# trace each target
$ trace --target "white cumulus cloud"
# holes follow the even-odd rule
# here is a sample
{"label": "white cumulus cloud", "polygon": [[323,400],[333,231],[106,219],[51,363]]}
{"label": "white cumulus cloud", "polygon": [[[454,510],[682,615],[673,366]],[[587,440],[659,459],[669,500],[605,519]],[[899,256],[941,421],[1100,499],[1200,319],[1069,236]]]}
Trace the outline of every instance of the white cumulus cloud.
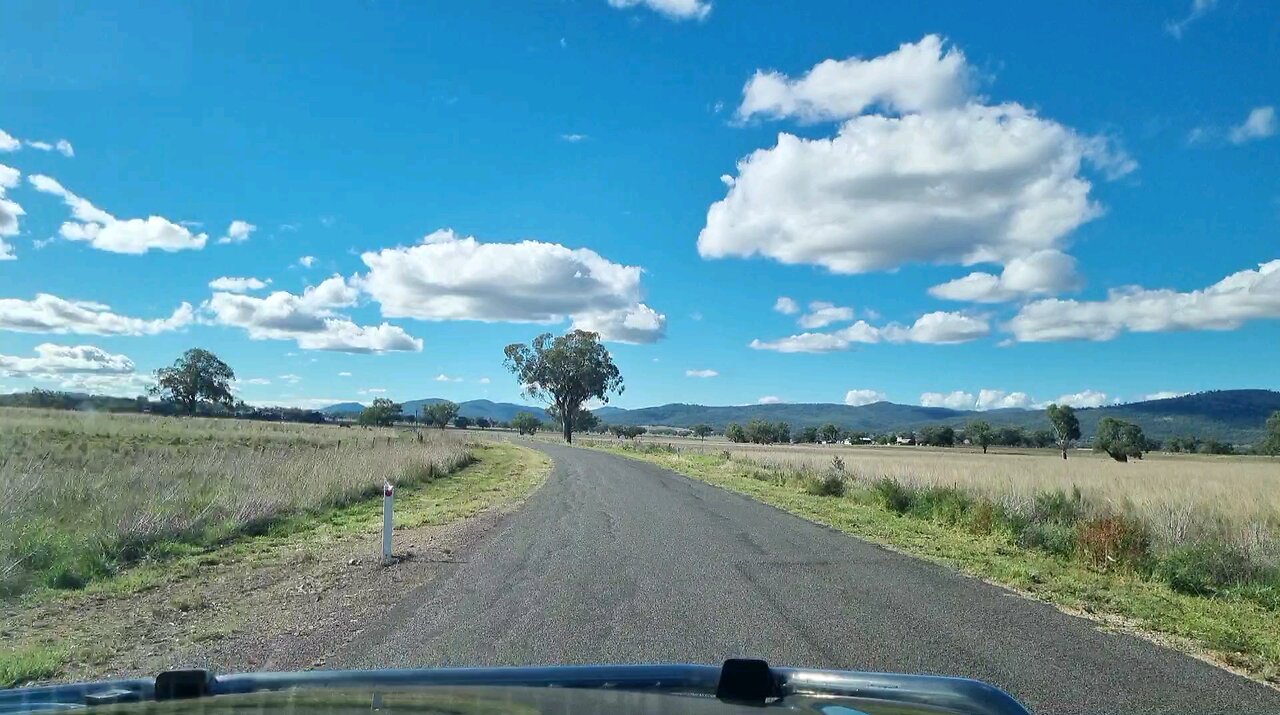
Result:
{"label": "white cumulus cloud", "polygon": [[1078,408],[1099,407],[1114,401],[1107,393],[1089,389],[1078,393],[1062,395],[1052,402],[1061,405],[1067,405]]}
{"label": "white cumulus cloud", "polygon": [[968,342],[990,334],[990,324],[983,318],[957,313],[937,311],[923,315],[910,326],[892,323],[879,328],[860,320],[845,328],[830,332],[807,332],[771,341],[753,340],[748,346],[754,349],[791,353],[821,353],[847,350],[855,344],[871,344],[883,342],[899,343],[948,344]]}
{"label": "white cumulus cloud", "polygon": [[896,113],[914,112],[960,106],[968,100],[971,72],[962,53],[953,47],[944,50],[942,37],[930,34],[917,43],[904,43],[898,49],[883,56],[867,59],[824,60],[797,80],[775,71],[757,71],[745,86],[738,116],[743,119],[758,115],[777,118],[792,117],[813,121],[848,119],[876,105]]}
{"label": "white cumulus cloud", "polygon": [[435,381],[442,382],[462,382],[464,378],[460,377],[452,377],[443,373],[439,373],[434,379]]}
{"label": "white cumulus cloud", "polygon": [[957,410],[972,410],[977,401],[974,394],[959,390],[950,393],[928,392],[922,393],[920,397],[920,405],[927,407],[942,407]]}
{"label": "white cumulus cloud", "polygon": [[860,406],[871,404],[878,402],[885,401],[887,397],[884,392],[870,389],[854,389],[846,392],[844,399],[845,405]]}
{"label": "white cumulus cloud", "polygon": [[1019,342],[1036,342],[1075,339],[1109,340],[1124,332],[1154,332],[1203,329],[1223,330],[1236,328],[1250,320],[1280,317],[1280,258],[1260,265],[1258,269],[1239,271],[1206,288],[1188,292],[1134,287],[1112,290],[1105,301],[1086,301],[1047,299],[1026,304],[1005,326]]}
{"label": "white cumulus cloud", "polygon": [[218,239],[216,243],[223,244],[240,243],[248,240],[251,234],[257,230],[257,226],[242,220],[237,219],[232,221],[229,226],[225,235]]}
{"label": "white cumulus cloud", "polygon": [[1035,402],[1026,392],[1008,392],[996,389],[982,389],[979,393],[974,407],[978,410],[984,410],[1014,408],[1025,409],[1033,407]]}
{"label": "white cumulus cloud", "polygon": [[716,377],[719,375],[718,371],[711,369],[690,369],[685,371],[686,377],[701,378],[711,378]]}
{"label": "white cumulus cloud", "polygon": [[1253,140],[1265,138],[1275,135],[1277,131],[1277,122],[1275,109],[1272,105],[1253,108],[1243,123],[1232,128],[1229,134],[1230,141],[1236,144],[1242,144]]}
{"label": "white cumulus cloud", "polygon": [[12,200],[6,197],[6,192],[18,184],[21,174],[17,169],[0,164],[0,261],[11,260],[15,259],[11,246],[4,241],[3,237],[16,235],[19,231],[19,217],[26,215],[23,207]]}
{"label": "white cumulus cloud", "polygon": [[308,255],[298,258],[298,264],[306,268],[309,268],[313,266],[317,259],[313,256]]}
{"label": "white cumulus cloud", "polygon": [[129,254],[143,254],[150,250],[171,252],[202,249],[207,241],[207,234],[192,234],[186,227],[159,216],[121,220],[68,190],[53,178],[43,175],[31,175],[28,182],[39,191],[58,196],[71,208],[73,221],[64,222],[59,229],[60,235],[69,240],[88,242],[94,248],[110,252]]}
{"label": "white cumulus cloud", "polygon": [[929,293],[936,297],[951,300],[985,303],[1005,302],[1030,296],[1055,294],[1077,289],[1081,282],[1074,258],[1057,250],[1047,249],[1008,261],[1000,275],[978,272],[930,288]]}
{"label": "white cumulus cloud", "polygon": [[609,5],[615,8],[623,9],[641,6],[646,7],[667,17],[675,20],[704,19],[709,15],[712,9],[712,3],[708,0],[608,0]]}
{"label": "white cumulus cloud", "polygon": [[293,340],[302,349],[360,353],[376,353],[394,351],[421,351],[424,341],[411,336],[400,327],[385,323],[375,326],[359,326],[347,317],[336,313],[333,309],[355,305],[358,292],[340,276],[335,275],[316,286],[306,288],[301,296],[280,290],[263,297],[216,291],[205,306],[216,324],[245,329],[252,340]]}
{"label": "white cumulus cloud", "polygon": [[791,315],[800,312],[800,306],[794,299],[784,296],[780,296],[776,301],[773,309],[777,312],[788,315]]}
{"label": "white cumulus cloud", "polygon": [[762,396],[757,399],[757,404],[778,404],[783,402],[783,399],[780,397],[771,395]]}
{"label": "white cumulus cloud", "polygon": [[0,374],[9,377],[28,377],[46,375],[58,375],[78,373],[116,374],[127,374],[135,371],[134,362],[125,355],[113,354],[94,346],[86,345],[68,346],[45,343],[35,346],[35,357],[23,357],[0,355]]}
{"label": "white cumulus cloud", "polygon": [[550,323],[571,319],[574,327],[601,333],[603,339],[644,344],[662,338],[667,317],[641,302],[641,268],[613,263],[588,249],[571,249],[558,244],[533,241],[514,243],[486,243],[445,230],[433,232],[416,245],[365,252],[361,257],[369,270],[356,281],[380,306],[384,316],[430,320],[473,320],[487,322],[527,322]]}
{"label": "white cumulus cloud", "polygon": [[191,305],[184,302],[167,318],[149,320],[124,316],[111,311],[110,306],[96,302],[67,300],[51,294],[41,293],[31,300],[8,298],[0,299],[0,330],[36,333],[112,335],[151,335],[181,329],[194,321],[194,312]]}
{"label": "white cumulus cloud", "polygon": [[798,325],[805,329],[815,329],[824,327],[837,322],[847,322],[853,320],[854,312],[851,307],[837,306],[831,302],[816,301],[809,303],[809,311],[798,319]]}
{"label": "white cumulus cloud", "polygon": [[241,293],[248,292],[265,288],[272,281],[263,281],[253,277],[235,277],[223,276],[212,281],[207,285],[214,290],[237,293]]}
{"label": "white cumulus cloud", "polygon": [[[1093,185],[1083,172],[1090,166],[1111,180],[1135,170],[1137,164],[1106,137],[1083,135],[1016,102],[988,105],[971,93],[971,70],[959,50],[944,48],[941,38],[930,36],[878,58],[822,62],[799,80],[772,73],[757,73],[745,89],[739,116],[793,117],[805,120],[842,120],[833,137],[809,139],[782,131],[773,147],[759,149],[738,161],[736,176],[727,176],[727,196],[710,206],[697,246],[704,259],[762,256],[787,264],[817,265],[842,275],[887,270],[914,263],[1011,266],[1014,261],[1059,256],[1073,230],[1100,215],[1103,209],[1089,197]],[[1014,294],[1020,265],[1007,275],[977,274],[943,290],[993,301]],[[1057,285],[1072,285],[1067,276],[1058,276]],[[1069,267],[1059,258],[1058,271]]]}

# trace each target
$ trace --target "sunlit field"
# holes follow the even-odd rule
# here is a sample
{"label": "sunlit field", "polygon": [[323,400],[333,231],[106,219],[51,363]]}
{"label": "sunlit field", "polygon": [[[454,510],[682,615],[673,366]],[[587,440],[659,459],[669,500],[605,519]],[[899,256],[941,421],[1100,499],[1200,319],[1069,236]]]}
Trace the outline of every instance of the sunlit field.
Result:
{"label": "sunlit field", "polygon": [[257,529],[284,515],[331,508],[377,494],[384,480],[406,483],[428,480],[469,462],[469,451],[456,434],[435,430],[372,430],[334,426],[0,408],[0,596],[16,594],[34,585],[74,588],[142,559],[153,558],[181,545],[204,545]]}
{"label": "sunlit field", "polygon": [[904,446],[759,445],[681,438],[645,437],[650,444],[670,444],[682,450],[716,453],[728,451],[735,459],[769,468],[823,472],[831,466],[833,457],[841,458],[846,478],[869,483],[888,477],[910,486],[954,486],[1025,511],[1037,495],[1050,490],[1078,490],[1097,507],[1132,513],[1146,521],[1157,539],[1169,544],[1193,541],[1205,536],[1226,537],[1269,561],[1280,556],[1275,537],[1280,531],[1280,459],[1243,456],[1182,455],[1152,453],[1142,460],[1120,463],[1087,450],[1071,450],[1066,461],[1054,450],[992,448],[987,456],[974,448],[935,448]]}

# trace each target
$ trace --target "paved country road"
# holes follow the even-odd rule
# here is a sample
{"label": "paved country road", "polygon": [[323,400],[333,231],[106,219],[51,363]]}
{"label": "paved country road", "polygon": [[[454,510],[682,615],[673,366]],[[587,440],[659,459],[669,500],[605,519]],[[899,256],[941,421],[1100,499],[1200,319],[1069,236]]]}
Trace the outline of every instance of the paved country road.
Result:
{"label": "paved country road", "polygon": [[365,631],[326,667],[392,667],[637,662],[718,662],[733,656],[762,657],[777,665],[944,674],[977,678],[1005,688],[1037,713],[1280,713],[1280,693],[1192,658],[1127,635],[1101,632],[1096,625],[940,567],[879,548],[748,499],[647,464],[596,451],[537,443],[557,464],[547,483],[525,505],[428,584],[408,594],[387,615],[383,626]]}

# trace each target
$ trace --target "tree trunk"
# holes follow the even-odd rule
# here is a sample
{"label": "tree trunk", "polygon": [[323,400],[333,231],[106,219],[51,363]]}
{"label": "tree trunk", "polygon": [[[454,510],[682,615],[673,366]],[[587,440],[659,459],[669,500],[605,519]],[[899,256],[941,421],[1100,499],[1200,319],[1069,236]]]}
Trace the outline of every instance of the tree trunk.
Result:
{"label": "tree trunk", "polygon": [[983,453],[985,456],[988,452],[988,446],[986,445],[982,445]]}
{"label": "tree trunk", "polygon": [[1062,457],[1065,461],[1067,458],[1067,449],[1064,445],[1061,449],[1062,451]]}
{"label": "tree trunk", "polygon": [[566,443],[572,443],[572,420],[562,420],[563,438]]}

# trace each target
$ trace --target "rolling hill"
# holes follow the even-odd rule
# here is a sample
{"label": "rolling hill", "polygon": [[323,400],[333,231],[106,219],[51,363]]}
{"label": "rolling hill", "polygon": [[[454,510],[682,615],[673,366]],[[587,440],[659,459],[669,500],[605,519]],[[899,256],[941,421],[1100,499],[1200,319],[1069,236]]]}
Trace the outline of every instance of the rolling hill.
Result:
{"label": "rolling hill", "polygon": [[[593,411],[602,421],[613,424],[684,427],[705,423],[721,431],[730,422],[744,423],[752,419],[787,422],[795,429],[832,422],[846,429],[872,432],[907,431],[938,424],[958,426],[979,417],[995,426],[1017,426],[1029,429],[1045,429],[1049,426],[1043,410],[1006,409],[981,412],[878,402],[860,406],[814,403],[790,403],[732,406],[710,406],[676,403],[637,409],[625,409],[607,406]],[[1171,398],[1077,410],[1084,436],[1092,435],[1100,418],[1110,416],[1139,424],[1150,438],[1163,439],[1176,436],[1193,436],[1249,445],[1261,437],[1267,417],[1280,409],[1280,391],[1248,389],[1212,391]],[[541,416],[543,408],[482,400],[460,402],[461,415],[508,421],[519,411],[528,411]],[[405,402],[405,412],[416,412],[440,397]],[[323,409],[328,414],[349,413],[354,403],[344,403]]]}
{"label": "rolling hill", "polygon": [[[529,406],[510,403],[501,403],[483,399],[459,402],[459,414],[474,419],[482,417],[497,421],[510,421],[518,412],[525,411],[544,417],[544,411],[542,407]],[[322,408],[320,412],[330,415],[356,415],[363,409],[364,405],[353,402],[344,402]],[[420,414],[424,406],[443,401],[443,398],[425,398],[403,402],[402,411],[406,414]]]}

